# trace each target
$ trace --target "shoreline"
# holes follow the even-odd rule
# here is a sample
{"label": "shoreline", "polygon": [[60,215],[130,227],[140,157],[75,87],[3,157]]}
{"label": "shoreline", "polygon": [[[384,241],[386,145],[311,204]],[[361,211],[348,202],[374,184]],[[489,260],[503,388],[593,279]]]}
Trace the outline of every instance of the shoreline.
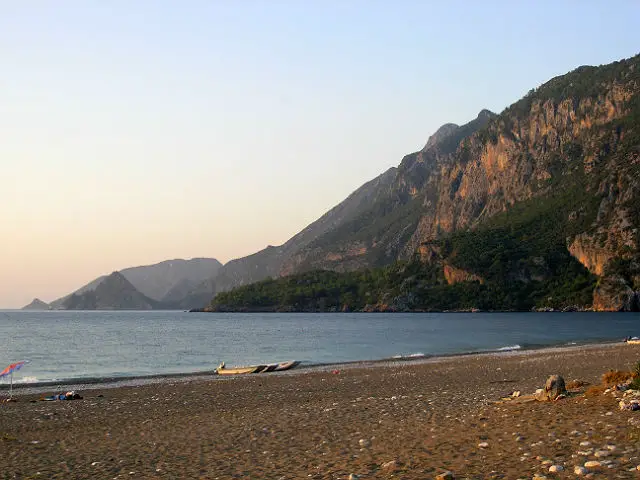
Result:
{"label": "shoreline", "polygon": [[[176,377],[153,384],[108,386],[97,384],[85,391],[80,390],[81,400],[40,402],[41,394],[19,395],[14,402],[0,404],[0,469],[7,478],[98,478],[102,479],[249,478],[333,480],[349,478],[423,480],[451,470],[456,478],[481,479],[531,478],[549,474],[552,464],[566,472],[546,478],[571,478],[573,469],[587,465],[596,478],[636,478],[640,461],[640,412],[619,409],[618,402],[627,393],[600,387],[602,374],[610,370],[632,370],[640,358],[640,346],[611,343],[418,359],[414,361],[343,363],[335,373],[330,365],[276,373],[228,377]],[[555,402],[526,401],[527,394],[535,392],[553,374],[562,375],[569,385],[578,385],[566,398]],[[521,391],[522,401],[499,401]]]}
{"label": "shoreline", "polygon": [[[308,374],[336,370],[371,369],[379,367],[390,368],[446,362],[452,360],[472,360],[495,357],[525,357],[537,354],[555,354],[626,346],[625,342],[601,342],[577,343],[572,345],[562,344],[525,348],[503,348],[495,350],[465,352],[415,356],[416,354],[400,357],[385,358],[372,360],[359,360],[340,362],[302,364],[293,369],[285,371],[228,376],[220,376],[213,370],[144,375],[73,378],[38,382],[18,382],[13,384],[13,396],[23,396],[54,391],[113,389],[128,387],[134,387],[191,382],[226,381],[250,378],[258,378]],[[9,383],[2,383],[0,387],[0,393],[8,392],[10,387]]]}

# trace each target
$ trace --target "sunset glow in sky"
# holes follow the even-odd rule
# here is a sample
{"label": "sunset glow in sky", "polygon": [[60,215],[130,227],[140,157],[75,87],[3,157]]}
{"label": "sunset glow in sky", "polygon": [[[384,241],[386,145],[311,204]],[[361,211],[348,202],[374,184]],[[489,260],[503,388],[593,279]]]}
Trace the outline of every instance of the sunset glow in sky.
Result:
{"label": "sunset glow in sky", "polygon": [[403,156],[422,147],[430,134],[445,122],[466,123],[484,108],[499,112],[545,80],[585,64],[598,65],[634,55],[640,50],[640,3],[634,1],[610,2],[455,2],[348,0],[298,1],[291,0],[89,1],[1,2],[0,17],[0,308],[18,308],[37,297],[49,302],[112,270],[175,258],[214,257],[223,262],[284,242],[367,181],[400,162]]}

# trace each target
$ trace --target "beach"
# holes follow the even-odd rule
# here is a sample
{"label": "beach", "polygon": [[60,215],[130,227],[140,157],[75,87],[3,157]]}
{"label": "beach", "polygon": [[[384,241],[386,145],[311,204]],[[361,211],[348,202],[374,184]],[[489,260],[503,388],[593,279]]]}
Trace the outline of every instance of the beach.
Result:
{"label": "beach", "polygon": [[[583,472],[596,478],[637,478],[640,454],[640,411],[622,411],[617,407],[621,391],[583,395],[588,386],[579,387],[570,397],[554,402],[497,401],[515,391],[532,394],[552,374],[562,375],[567,382],[578,380],[596,385],[607,370],[631,370],[640,359],[640,345],[610,344],[469,355],[391,362],[378,362],[303,368],[280,374],[262,374],[224,378],[202,375],[71,387],[83,396],[82,400],[43,402],[37,400],[43,396],[64,391],[66,386],[17,389],[16,402],[0,404],[0,478],[88,478],[325,479],[370,478],[429,479],[450,470],[456,478],[532,478],[537,474],[553,478],[575,478],[574,468],[592,460],[601,463]],[[550,466],[563,468],[559,473],[549,473]]]}

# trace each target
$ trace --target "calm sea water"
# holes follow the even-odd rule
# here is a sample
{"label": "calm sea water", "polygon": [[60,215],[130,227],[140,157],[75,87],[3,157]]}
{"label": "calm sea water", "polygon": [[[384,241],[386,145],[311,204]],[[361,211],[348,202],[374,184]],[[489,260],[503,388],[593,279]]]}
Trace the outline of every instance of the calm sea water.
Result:
{"label": "calm sea water", "polygon": [[640,335],[640,314],[576,313],[543,313],[351,314],[207,314],[175,312],[77,312],[57,311],[45,312],[7,311],[0,314],[0,369],[12,361],[27,359],[31,362],[14,376],[14,382],[31,382],[100,377],[122,377],[159,374],[211,371],[223,360],[229,365],[299,360],[309,364],[372,360],[416,354],[437,355],[470,352],[532,348],[545,346],[618,340],[630,335]]}

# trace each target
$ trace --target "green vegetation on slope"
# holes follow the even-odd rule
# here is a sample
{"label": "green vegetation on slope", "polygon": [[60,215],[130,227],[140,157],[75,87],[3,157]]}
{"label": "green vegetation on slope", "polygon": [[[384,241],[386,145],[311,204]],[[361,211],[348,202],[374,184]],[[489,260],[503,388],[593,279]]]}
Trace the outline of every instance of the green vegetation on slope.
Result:
{"label": "green vegetation on slope", "polygon": [[[596,278],[569,254],[566,245],[566,237],[583,229],[584,224],[592,221],[597,204],[592,197],[585,195],[577,188],[563,190],[563,194],[525,202],[494,218],[479,230],[456,233],[440,241],[441,260],[427,265],[418,261],[400,262],[384,267],[353,272],[314,271],[274,280],[270,279],[218,294],[212,302],[212,308],[235,310],[328,311],[375,309],[388,310],[459,310],[477,308],[484,310],[528,310],[535,306],[565,307],[574,305],[589,306]],[[442,272],[444,262],[477,275],[484,280],[447,285]],[[576,211],[570,222],[565,221],[569,211]]]}
{"label": "green vegetation on slope", "polygon": [[520,100],[507,108],[506,113],[513,114],[519,117],[523,117],[529,114],[533,102],[552,100],[557,104],[567,99],[572,98],[577,100],[588,97],[595,98],[605,93],[607,89],[607,84],[611,82],[620,83],[640,82],[640,54],[636,56],[618,61],[602,66],[582,66],[564,75],[553,78],[536,89],[532,89]]}

